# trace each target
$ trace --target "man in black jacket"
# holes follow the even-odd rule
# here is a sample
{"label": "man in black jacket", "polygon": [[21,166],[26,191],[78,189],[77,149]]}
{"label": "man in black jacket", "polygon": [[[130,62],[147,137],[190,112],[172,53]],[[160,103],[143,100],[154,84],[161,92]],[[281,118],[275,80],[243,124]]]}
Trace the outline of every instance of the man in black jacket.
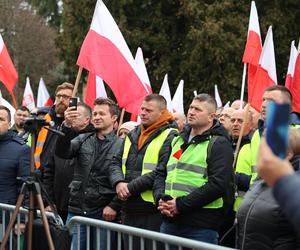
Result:
{"label": "man in black jacket", "polygon": [[[121,141],[114,132],[113,125],[117,119],[119,111],[117,105],[111,100],[107,98],[97,98],[94,103],[94,107],[92,115],[92,122],[96,130],[95,132],[82,134],[76,137],[72,129],[74,122],[76,122],[76,111],[70,111],[63,126],[63,131],[67,136],[61,137],[57,140],[56,149],[56,155],[60,157],[70,159],[74,158],[78,162],[75,166],[73,179],[70,185],[70,194],[68,220],[77,215],[84,216],[89,218],[100,219],[111,221],[115,220],[117,213],[120,208],[119,202],[117,199],[115,191],[110,184],[108,174],[112,158],[116,151],[121,145]],[[80,236],[80,249],[85,249],[86,233],[86,227],[82,226]],[[101,249],[106,249],[106,230],[101,230],[100,235]],[[73,239],[72,241],[73,249],[77,249],[77,229],[73,227]],[[96,249],[96,232],[91,233],[91,249]]]}
{"label": "man in black jacket", "polygon": [[[64,222],[66,222],[68,213],[69,191],[70,193],[69,186],[73,178],[74,166],[76,163],[75,159],[65,159],[58,157],[55,153],[55,146],[51,151],[49,155],[48,162],[44,167],[44,173],[43,184],[49,196],[56,207],[59,215],[60,215]],[[80,102],[77,107],[77,110],[73,110],[73,107],[68,108],[65,112],[64,116],[65,120],[64,122],[72,125],[74,136],[85,133],[94,131],[94,127],[90,124],[92,113],[91,108],[85,104]],[[47,212],[52,210],[50,206],[47,206],[46,208]]]}
{"label": "man in black jacket", "polygon": [[161,232],[174,235],[211,243],[218,243],[218,232],[219,223],[223,220],[226,191],[230,186],[230,182],[233,177],[232,171],[233,153],[230,143],[230,139],[224,127],[215,119],[216,105],[214,98],[207,94],[200,94],[193,99],[188,111],[188,124],[178,137],[174,138],[172,142],[172,151],[168,162],[167,167],[160,167],[154,183],[154,193],[156,201],[159,203],[159,209],[165,218],[161,226]]}
{"label": "man in black jacket", "polygon": [[[161,168],[165,168],[170,152],[170,144],[174,136],[178,132],[173,128],[177,126],[173,121],[173,116],[166,110],[166,102],[164,98],[157,94],[152,94],[145,97],[141,107],[141,125],[132,130],[126,137],[123,145],[116,156],[113,160],[110,174],[111,182],[116,188],[119,198],[125,200],[122,210],[123,214],[123,224],[150,230],[158,231],[161,223],[161,217],[154,203],[153,195],[151,191],[155,177],[155,169],[160,166]],[[138,250],[140,247],[139,242],[134,241],[133,248]],[[152,249],[152,245],[146,241],[145,244],[146,249]],[[127,248],[128,241],[125,239],[125,247]]]}

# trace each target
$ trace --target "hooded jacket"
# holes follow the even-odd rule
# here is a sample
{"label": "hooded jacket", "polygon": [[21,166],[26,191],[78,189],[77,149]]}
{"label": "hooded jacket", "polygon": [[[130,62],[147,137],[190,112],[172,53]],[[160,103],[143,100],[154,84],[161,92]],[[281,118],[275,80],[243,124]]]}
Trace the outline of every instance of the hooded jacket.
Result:
{"label": "hooded jacket", "polygon": [[[228,133],[225,129],[219,122],[215,120],[212,127],[200,135],[195,136],[189,143],[188,141],[191,130],[190,126],[186,126],[179,136],[181,136],[185,142],[181,148],[184,150],[193,144],[200,144],[205,141],[209,140],[210,136],[218,136],[211,149],[210,157],[206,160],[208,164],[207,168],[208,182],[203,186],[198,188],[186,196],[177,197],[176,204],[179,214],[172,218],[164,218],[170,222],[181,225],[217,230],[222,219],[224,212],[224,208],[214,209],[202,207],[217,199],[225,196],[225,191],[230,184],[232,175],[233,152]],[[157,203],[165,191],[165,181],[167,174],[166,168],[159,168],[154,183],[154,196]]]}

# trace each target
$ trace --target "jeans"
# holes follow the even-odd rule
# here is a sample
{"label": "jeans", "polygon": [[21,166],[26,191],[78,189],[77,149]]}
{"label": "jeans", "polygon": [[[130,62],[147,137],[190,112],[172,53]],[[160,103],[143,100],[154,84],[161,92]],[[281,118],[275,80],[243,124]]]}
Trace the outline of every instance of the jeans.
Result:
{"label": "jeans", "polygon": [[[78,228],[76,224],[72,229],[71,234],[72,232],[72,250],[78,250],[76,249],[84,250],[88,248],[86,248],[87,240],[87,228],[85,225],[81,225],[80,228],[80,248],[78,248]],[[90,242],[90,249],[97,249],[97,232],[96,228],[92,227],[90,227],[90,238],[89,236]],[[100,243],[99,241],[100,246],[99,250],[103,250],[107,249],[107,230],[103,229],[100,229]],[[102,212],[99,212],[99,213],[87,215],[88,216],[83,216],[89,218],[102,220]],[[82,216],[84,215],[75,214],[70,212],[68,213],[67,224],[71,219],[72,217],[77,216]]]}
{"label": "jeans", "polygon": [[[160,230],[161,233],[164,233],[172,235],[186,238],[190,239],[204,242],[214,244],[218,244],[218,236],[219,238],[217,231],[216,231],[209,229],[200,228],[189,226],[180,225],[164,221],[161,225]],[[170,249],[176,249],[178,248],[174,246],[170,246]]]}

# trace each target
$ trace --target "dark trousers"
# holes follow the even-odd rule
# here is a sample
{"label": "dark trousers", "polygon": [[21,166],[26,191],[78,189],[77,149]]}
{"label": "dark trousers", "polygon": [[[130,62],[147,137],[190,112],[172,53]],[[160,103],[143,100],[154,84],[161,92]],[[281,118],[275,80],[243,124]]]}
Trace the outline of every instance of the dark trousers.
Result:
{"label": "dark trousers", "polygon": [[[122,220],[125,225],[158,232],[160,231],[160,227],[162,220],[160,213],[156,212],[158,213],[137,214],[133,214],[123,213]],[[141,242],[139,238],[135,237],[133,237],[132,244],[132,248],[130,249],[137,250],[141,249]],[[144,243],[145,248],[143,249],[148,250],[152,250],[153,248],[152,242],[151,240],[147,240],[145,239]],[[124,241],[124,249],[127,250],[129,249],[129,239],[128,235],[123,235]],[[157,242],[157,249],[164,249],[162,245]]]}

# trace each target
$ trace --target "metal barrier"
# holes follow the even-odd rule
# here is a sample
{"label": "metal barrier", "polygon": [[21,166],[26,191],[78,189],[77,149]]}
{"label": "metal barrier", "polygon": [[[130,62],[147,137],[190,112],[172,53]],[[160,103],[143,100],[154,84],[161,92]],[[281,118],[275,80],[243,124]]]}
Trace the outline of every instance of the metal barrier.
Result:
{"label": "metal barrier", "polygon": [[121,243],[122,235],[128,235],[129,239],[129,249],[133,249],[132,245],[134,235],[140,239],[140,248],[138,249],[145,250],[145,239],[148,239],[152,241],[153,250],[157,250],[157,243],[160,242],[164,244],[166,250],[169,250],[171,245],[177,246],[179,250],[182,250],[184,246],[191,249],[200,250],[228,250],[232,248],[229,248],[193,240],[152,231],[142,229],[114,223],[98,220],[88,218],[84,217],[76,216],[69,221],[67,225],[71,231],[75,226],[77,227],[78,239],[78,248],[79,250],[80,232],[80,226],[85,225],[87,230],[86,237],[86,249],[90,250],[90,236],[91,226],[97,229],[96,248],[94,249],[100,249],[100,229],[107,229],[107,249],[111,250],[110,233],[115,231],[117,234],[117,240],[118,242],[117,249],[120,250],[122,249]]}
{"label": "metal barrier", "polygon": [[[15,249],[20,250],[20,245],[21,236],[20,232],[21,216],[25,216],[25,218],[24,222],[26,223],[28,220],[28,210],[22,207],[21,207],[19,212],[17,216],[16,223],[17,234],[15,236],[15,246],[13,249],[13,237],[14,235],[12,231],[10,233],[9,240],[7,244],[9,247],[5,249],[7,249],[11,250]],[[6,227],[8,224],[13,212],[15,208],[15,206],[14,205],[4,204],[5,203],[0,203],[0,208],[2,220],[2,222],[0,225],[0,238],[2,242],[2,240],[5,233]],[[50,218],[55,219],[55,218],[54,214],[50,212],[46,212],[47,217]],[[40,211],[38,209],[37,211],[37,215],[40,215]]]}
{"label": "metal barrier", "polygon": [[[69,221],[67,225],[70,230],[76,227],[78,234],[78,243],[80,240],[80,226],[86,226],[86,250],[95,250],[90,248],[90,236],[91,228],[95,228],[97,236],[96,239],[96,249],[100,249],[100,229],[104,229],[107,230],[107,249],[112,250],[110,238],[111,232],[116,232],[117,236],[117,249],[121,250],[122,246],[121,242],[124,235],[128,236],[129,249],[133,249],[133,237],[137,237],[140,242],[140,249],[145,250],[145,240],[151,240],[152,242],[153,250],[157,250],[157,244],[161,243],[165,246],[165,250],[169,250],[171,245],[177,246],[179,250],[182,250],[184,247],[197,250],[230,250],[231,248],[224,247],[188,239],[147,230],[109,222],[77,216],[75,216]],[[5,225],[7,225],[12,214],[16,206],[0,203],[0,208],[2,219],[2,225],[0,226],[0,239],[2,239],[5,232]],[[19,229],[21,219],[21,215],[25,215],[25,222],[29,221],[27,215],[29,210],[21,208],[17,217],[17,229]],[[15,237],[16,237],[16,249],[20,250],[20,229]],[[13,248],[13,232],[10,232],[9,245],[7,249],[12,250]],[[53,213],[46,212],[47,216],[55,219]],[[2,230],[3,234],[1,234]]]}

